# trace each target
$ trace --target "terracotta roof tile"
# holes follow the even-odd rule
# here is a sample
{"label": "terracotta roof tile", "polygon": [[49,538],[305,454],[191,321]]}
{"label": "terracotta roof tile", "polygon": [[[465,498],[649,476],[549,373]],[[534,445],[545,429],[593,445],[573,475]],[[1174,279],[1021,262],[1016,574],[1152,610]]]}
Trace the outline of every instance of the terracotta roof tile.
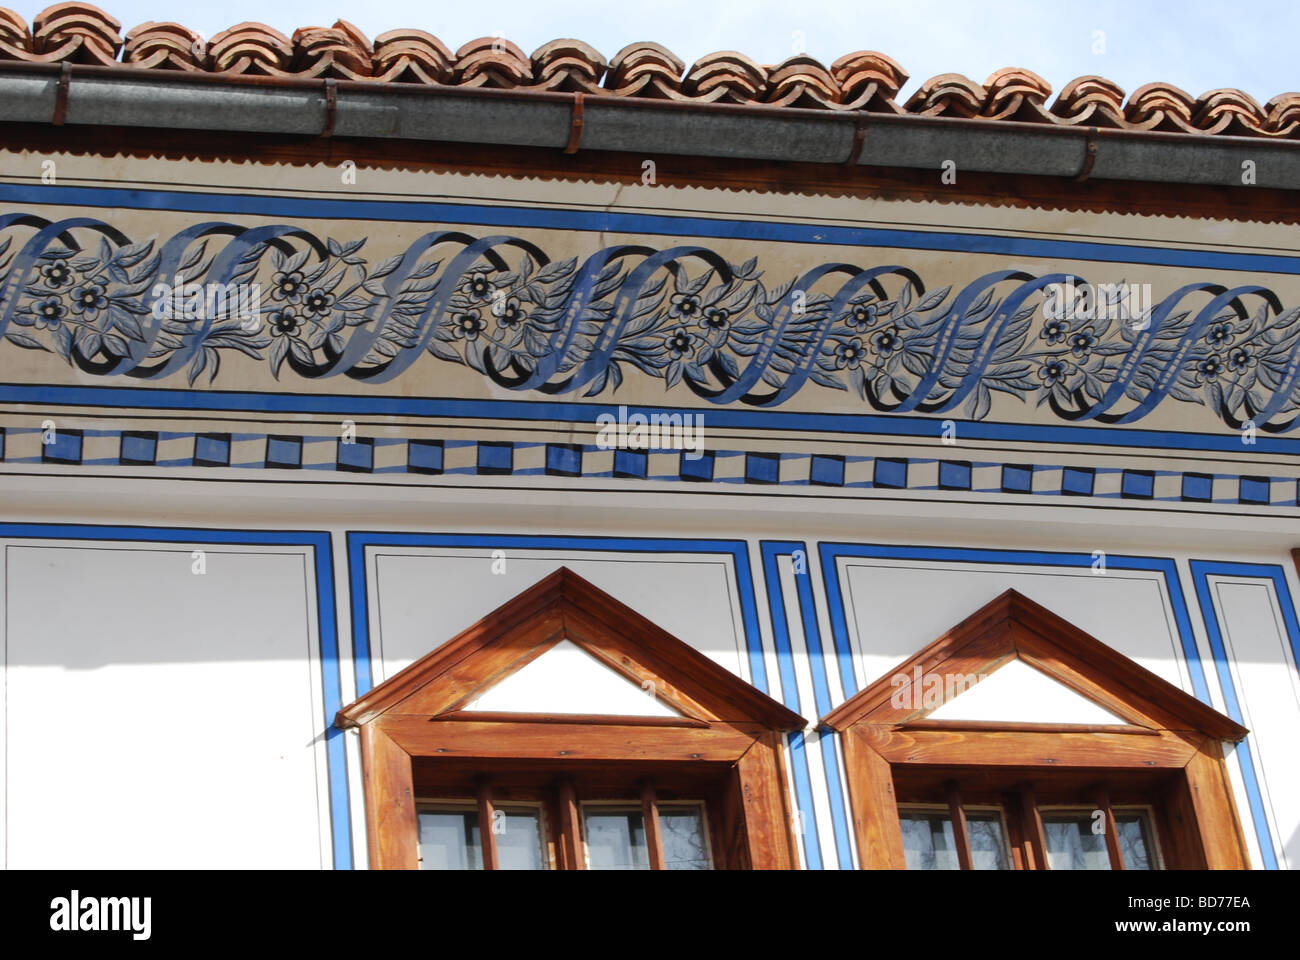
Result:
{"label": "terracotta roof tile", "polygon": [[124,62],[136,67],[158,69],[171,69],[199,72],[206,70],[208,61],[206,43],[198,34],[179,24],[170,22],[162,23],[148,22],[137,26],[126,35],[122,58]]}
{"label": "terracotta roof tile", "polygon": [[1097,76],[1084,76],[1072,81],[1064,87],[1051,107],[1051,112],[1059,123],[1082,124],[1111,128],[1120,128],[1126,125],[1123,105],[1124,99],[1124,90],[1110,80]]}
{"label": "terracotta roof tile", "polygon": [[432,85],[449,85],[455,82],[455,56],[438,38],[418,30],[399,29],[384,33],[375,39],[373,54],[373,79],[385,82],[411,82]]}
{"label": "terracotta roof tile", "polygon": [[1020,67],[998,70],[981,85],[960,74],[943,74],[925,81],[902,106],[896,98],[909,76],[898,63],[878,52],[857,51],[838,58],[829,68],[809,56],[794,56],[774,66],[765,66],[736,51],[720,51],[701,58],[688,69],[673,52],[656,43],[640,42],[623,47],[610,61],[581,40],[558,39],[539,47],[531,57],[505,38],[481,37],[452,52],[436,36],[414,29],[392,30],[371,40],[352,24],[340,20],[329,27],[301,27],[290,38],[262,23],[240,23],[208,41],[178,23],[141,23],[122,37],[118,21],[90,3],[59,3],[37,14],[30,28],[18,14],[0,7],[0,60],[116,66],[122,69],[161,69],[257,76],[311,78],[582,93],[589,95],[943,117],[1217,135],[1300,139],[1300,93],[1283,93],[1263,106],[1238,89],[1218,89],[1195,98],[1171,84],[1154,83],[1139,87],[1125,103],[1123,89],[1105,77],[1087,76],[1070,81],[1050,105],[1051,87],[1042,77]]}

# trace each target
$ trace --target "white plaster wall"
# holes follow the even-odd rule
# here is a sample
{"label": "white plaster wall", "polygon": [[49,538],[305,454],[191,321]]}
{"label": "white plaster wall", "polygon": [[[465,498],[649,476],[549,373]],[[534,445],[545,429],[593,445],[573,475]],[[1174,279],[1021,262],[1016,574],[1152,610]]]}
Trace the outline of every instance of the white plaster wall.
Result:
{"label": "white plaster wall", "polygon": [[375,547],[368,550],[372,650],[376,684],[449,639],[558,568],[564,565],[733,672],[749,679],[743,623],[731,559],[727,556],[696,554],[639,554],[623,551],[505,550],[504,573],[495,573],[490,549],[412,548]]}
{"label": "white plaster wall", "polygon": [[314,592],[309,563],[301,551],[206,545],[206,574],[195,575],[190,545],[10,541],[3,545],[5,683],[4,736],[6,752],[4,863],[14,868],[319,868],[327,863],[328,832]]}
{"label": "white plaster wall", "polygon": [[1162,574],[1109,567],[1104,574],[1094,574],[1090,568],[840,558],[847,621],[857,657],[859,686],[866,686],[1006,590],[1012,587],[1185,691],[1191,688]]}
{"label": "white plaster wall", "polygon": [[[1300,729],[1300,687],[1272,581],[1210,576],[1210,588],[1220,619],[1221,633],[1245,725],[1252,731],[1248,741],[1254,756],[1262,800],[1280,866],[1290,869],[1300,865],[1300,765],[1296,761],[1296,739]],[[1249,810],[1244,815],[1249,824]]]}

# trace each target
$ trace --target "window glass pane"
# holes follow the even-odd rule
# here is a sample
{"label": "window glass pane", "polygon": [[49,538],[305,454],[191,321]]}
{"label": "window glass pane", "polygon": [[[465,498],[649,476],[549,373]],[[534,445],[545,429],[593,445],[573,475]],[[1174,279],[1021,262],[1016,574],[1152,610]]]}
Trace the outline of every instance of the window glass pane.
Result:
{"label": "window glass pane", "polygon": [[999,813],[967,813],[966,817],[971,856],[972,870],[1006,870],[1011,869],[1002,827],[1002,822]]}
{"label": "window glass pane", "polygon": [[711,858],[708,850],[703,821],[703,808],[697,805],[687,806],[672,806],[660,804],[658,808],[665,868],[669,870],[711,870]]}
{"label": "window glass pane", "polygon": [[959,869],[955,840],[951,821],[947,815],[936,813],[902,813],[900,817],[907,868],[911,870],[938,870]]}
{"label": "window glass pane", "polygon": [[1126,870],[1153,870],[1150,851],[1154,849],[1148,818],[1142,813],[1117,813],[1115,817],[1123,862]]}
{"label": "window glass pane", "polygon": [[591,869],[649,870],[649,862],[641,808],[630,809],[603,807],[584,807],[584,821],[589,865]]}
{"label": "window glass pane", "polygon": [[1056,870],[1110,870],[1111,866],[1103,834],[1093,832],[1094,818],[1089,814],[1044,814],[1042,818],[1050,868]]}
{"label": "window glass pane", "polygon": [[537,808],[498,808],[494,811],[495,819],[494,829],[497,846],[497,862],[500,869],[527,870],[542,870],[547,866],[542,853],[542,834],[540,812]]}
{"label": "window glass pane", "polygon": [[420,868],[434,870],[482,870],[483,866],[477,811],[473,809],[443,810],[421,810],[418,815],[419,833]]}

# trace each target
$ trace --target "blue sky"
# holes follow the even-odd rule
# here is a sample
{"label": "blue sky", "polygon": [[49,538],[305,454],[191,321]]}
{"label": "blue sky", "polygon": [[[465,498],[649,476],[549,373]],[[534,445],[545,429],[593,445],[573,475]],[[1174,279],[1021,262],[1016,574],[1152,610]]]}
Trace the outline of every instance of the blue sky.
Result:
{"label": "blue sky", "polygon": [[[1144,83],[1159,80],[1174,83],[1195,96],[1218,87],[1239,87],[1263,103],[1278,93],[1300,89],[1300,60],[1293,49],[1300,25],[1300,4],[1293,0],[1265,0],[1229,5],[1209,0],[1102,0],[1098,2],[980,2],[949,0],[779,0],[550,0],[498,0],[492,4],[415,2],[411,0],[236,0],[190,5],[174,0],[100,0],[100,5],[129,28],[147,20],[176,20],[208,37],[245,19],[267,23],[287,35],[300,26],[327,26],[342,16],[372,37],[394,27],[414,27],[433,33],[452,48],[482,35],[503,35],[529,52],[552,38],[575,37],[591,44],[608,58],[629,41],[652,40],[667,46],[688,63],[713,50],[736,49],[763,63],[775,63],[791,54],[799,34],[808,53],[828,65],[841,54],[864,48],[884,52],[902,64],[911,76],[904,97],[931,75],[958,71],[981,83],[993,70],[1008,66],[1027,67],[1045,78],[1056,92],[1077,75],[1099,74],[1117,82],[1129,93]],[[30,21],[47,3],[0,1]],[[1103,36],[1105,52],[1094,52],[1098,30]]]}

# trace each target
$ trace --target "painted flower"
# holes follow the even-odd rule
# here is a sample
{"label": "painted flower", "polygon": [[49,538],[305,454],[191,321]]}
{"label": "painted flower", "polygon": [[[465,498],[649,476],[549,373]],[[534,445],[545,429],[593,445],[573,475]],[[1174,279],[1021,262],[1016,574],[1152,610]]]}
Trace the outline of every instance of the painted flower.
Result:
{"label": "painted flower", "polygon": [[72,271],[66,262],[62,260],[56,260],[49,263],[41,264],[40,273],[46,285],[52,288],[57,288],[72,282]]}
{"label": "painted flower", "polygon": [[665,338],[664,344],[674,360],[680,359],[692,352],[696,337],[684,328],[679,328]]}
{"label": "painted flower", "polygon": [[1064,358],[1052,358],[1042,364],[1038,372],[1039,377],[1044,381],[1045,385],[1050,387],[1059,385],[1063,385],[1075,368]]}
{"label": "painted flower", "polygon": [[269,314],[270,333],[274,336],[295,338],[299,336],[301,329],[305,322],[305,318],[298,316],[294,306],[286,306],[280,309],[272,310]]}
{"label": "painted flower", "polygon": [[877,322],[877,304],[864,304],[855,304],[850,312],[844,316],[844,321],[848,327],[856,331],[866,330]]}
{"label": "painted flower", "polygon": [[855,338],[849,341],[837,344],[835,348],[835,365],[837,369],[858,369],[865,352],[861,339]]}
{"label": "painted flower", "polygon": [[461,286],[461,292],[474,301],[486,301],[491,297],[494,287],[487,275],[481,272],[477,272],[470,275]]}
{"label": "painted flower", "polygon": [[1211,324],[1205,335],[1206,342],[1214,349],[1219,349],[1230,344],[1234,338],[1234,324],[1231,320],[1215,322]]}
{"label": "painted flower", "polygon": [[903,342],[895,326],[874,333],[871,338],[871,347],[872,351],[883,358],[889,357],[902,348]]}
{"label": "painted flower", "polygon": [[709,332],[723,331],[729,328],[731,320],[730,311],[722,307],[711,306],[705,309],[702,317],[699,322],[699,326]]}
{"label": "painted flower", "polygon": [[1255,365],[1257,361],[1249,346],[1243,345],[1230,351],[1227,360],[1228,369],[1234,373],[1240,373]]}
{"label": "painted flower", "polygon": [[511,297],[503,301],[499,300],[492,308],[500,326],[504,328],[511,329],[516,327],[523,323],[527,316],[518,298]]}
{"label": "painted flower", "polygon": [[330,312],[335,302],[335,297],[331,294],[322,290],[312,290],[303,300],[303,308],[308,316],[324,316]]}
{"label": "painted flower", "polygon": [[669,313],[671,317],[688,320],[700,315],[703,308],[701,300],[696,294],[682,294],[672,295]]}
{"label": "painted flower", "polygon": [[36,319],[35,326],[39,329],[47,329],[54,330],[58,328],[67,312],[67,309],[60,299],[51,296],[34,304],[31,309]]}
{"label": "painted flower", "polygon": [[1199,384],[1213,382],[1217,380],[1223,369],[1223,363],[1219,355],[1211,355],[1195,363],[1195,383]]}
{"label": "painted flower", "polygon": [[1049,345],[1056,345],[1062,343],[1068,334],[1070,329],[1069,321],[1056,319],[1047,321],[1039,335]]}
{"label": "painted flower", "polygon": [[453,336],[470,341],[475,341],[486,326],[486,322],[477,312],[467,311],[455,316],[452,323]]}
{"label": "painted flower", "polygon": [[98,278],[84,283],[72,290],[72,309],[74,314],[83,315],[93,320],[98,312],[107,308],[106,286],[102,278]]}
{"label": "painted flower", "polygon": [[307,289],[302,272],[296,271],[290,272],[277,272],[273,274],[273,280],[272,297],[277,300],[282,300],[295,304],[300,303]]}
{"label": "painted flower", "polygon": [[1078,358],[1086,358],[1090,351],[1095,341],[1095,337],[1091,332],[1085,331],[1080,331],[1070,335],[1068,342],[1073,355]]}

